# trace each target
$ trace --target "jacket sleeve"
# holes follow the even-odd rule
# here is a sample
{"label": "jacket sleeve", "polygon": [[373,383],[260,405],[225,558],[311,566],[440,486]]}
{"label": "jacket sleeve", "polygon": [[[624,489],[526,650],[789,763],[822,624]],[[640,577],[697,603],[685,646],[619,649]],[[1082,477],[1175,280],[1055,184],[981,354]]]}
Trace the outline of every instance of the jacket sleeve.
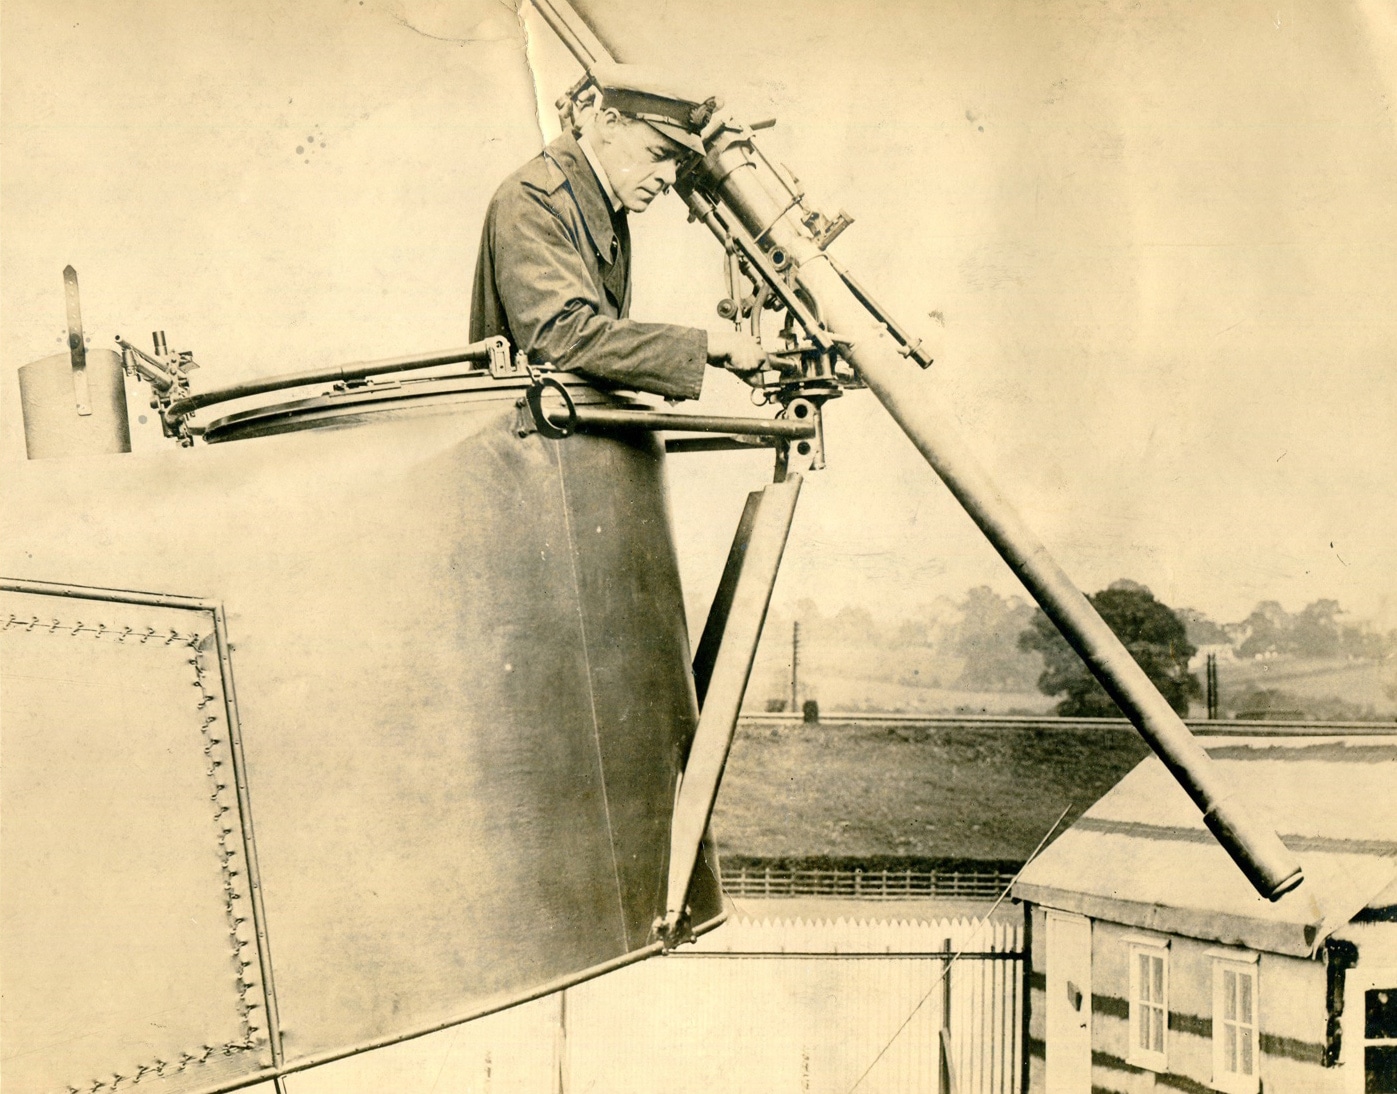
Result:
{"label": "jacket sleeve", "polygon": [[577,371],[618,386],[680,398],[698,398],[707,360],[707,334],[704,330],[676,325],[645,323],[607,316],[578,249],[588,243],[574,238],[569,227],[539,192],[523,185],[498,198],[490,220],[496,287],[518,347],[535,363],[550,362],[557,368]]}

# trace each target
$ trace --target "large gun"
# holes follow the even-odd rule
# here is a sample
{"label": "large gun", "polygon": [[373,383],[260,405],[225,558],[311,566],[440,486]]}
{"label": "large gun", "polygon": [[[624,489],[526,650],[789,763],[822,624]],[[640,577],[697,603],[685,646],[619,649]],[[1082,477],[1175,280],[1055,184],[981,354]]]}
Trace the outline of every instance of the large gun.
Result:
{"label": "large gun", "polygon": [[[695,218],[707,226],[725,249],[730,294],[719,306],[720,314],[739,323],[746,318],[757,332],[763,311],[784,312],[779,348],[769,358],[772,367],[751,380],[769,399],[789,408],[797,399],[816,408],[848,387],[865,386],[874,393],[1201,811],[1208,828],[1261,895],[1274,901],[1303,882],[1302,867],[1275,832],[1254,820],[1241,799],[1108,626],[1013,509],[962,438],[954,420],[918,376],[931,361],[917,343],[825,249],[851,220],[844,212],[832,218],[811,207],[793,177],[761,154],[753,129],[717,109],[700,134],[706,154],[686,166],[675,187]],[[595,68],[621,60],[564,0],[533,0],[536,9],[586,71],[559,105],[565,116],[576,96],[588,94]]]}

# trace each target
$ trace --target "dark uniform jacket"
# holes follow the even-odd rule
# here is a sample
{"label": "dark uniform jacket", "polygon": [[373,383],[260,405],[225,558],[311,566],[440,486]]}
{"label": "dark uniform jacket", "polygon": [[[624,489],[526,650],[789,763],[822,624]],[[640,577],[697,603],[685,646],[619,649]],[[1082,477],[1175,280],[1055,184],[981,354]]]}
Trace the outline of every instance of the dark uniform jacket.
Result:
{"label": "dark uniform jacket", "polygon": [[504,181],[492,199],[486,216],[475,274],[470,331],[472,341],[503,334],[534,363],[580,372],[611,385],[690,399],[699,395],[706,363],[707,339],[705,331],[677,325],[642,323],[627,318],[630,300],[630,240],[624,208],[613,214],[601,184],[576,140],[566,133]]}

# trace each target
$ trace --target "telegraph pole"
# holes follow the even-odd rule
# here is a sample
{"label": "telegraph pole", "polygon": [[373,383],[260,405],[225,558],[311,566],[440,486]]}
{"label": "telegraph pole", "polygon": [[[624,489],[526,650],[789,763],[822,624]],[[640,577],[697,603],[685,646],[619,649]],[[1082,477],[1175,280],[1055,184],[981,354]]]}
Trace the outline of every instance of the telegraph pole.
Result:
{"label": "telegraph pole", "polygon": [[800,625],[797,620],[793,625],[792,650],[792,663],[790,687],[790,710],[794,713],[799,713],[798,694],[798,676],[800,637]]}

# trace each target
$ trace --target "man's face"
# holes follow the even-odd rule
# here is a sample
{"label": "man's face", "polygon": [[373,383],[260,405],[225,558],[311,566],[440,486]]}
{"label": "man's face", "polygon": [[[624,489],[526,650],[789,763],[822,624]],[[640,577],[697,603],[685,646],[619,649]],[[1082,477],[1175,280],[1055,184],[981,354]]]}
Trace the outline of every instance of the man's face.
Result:
{"label": "man's face", "polygon": [[685,150],[647,123],[620,115],[613,110],[605,110],[599,114],[592,136],[594,150],[618,199],[627,210],[638,213],[644,211],[655,197],[669,189],[675,181],[679,156]]}

